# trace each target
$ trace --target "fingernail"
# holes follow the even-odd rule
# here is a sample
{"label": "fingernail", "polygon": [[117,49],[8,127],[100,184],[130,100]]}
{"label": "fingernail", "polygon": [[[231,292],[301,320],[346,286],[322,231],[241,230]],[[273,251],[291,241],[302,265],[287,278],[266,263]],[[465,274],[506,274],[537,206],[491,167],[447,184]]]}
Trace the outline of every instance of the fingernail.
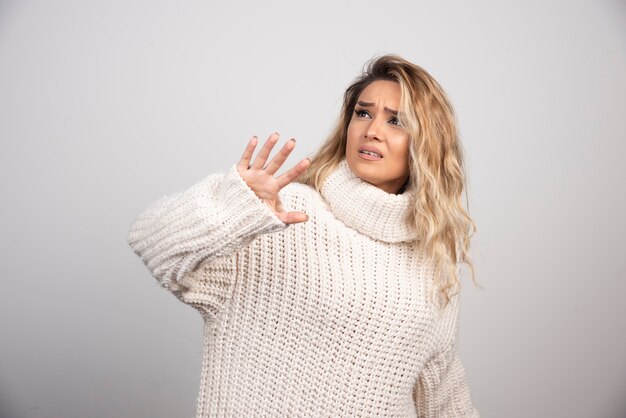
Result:
{"label": "fingernail", "polygon": [[295,138],[291,138],[290,141],[293,141],[295,144],[296,140]]}

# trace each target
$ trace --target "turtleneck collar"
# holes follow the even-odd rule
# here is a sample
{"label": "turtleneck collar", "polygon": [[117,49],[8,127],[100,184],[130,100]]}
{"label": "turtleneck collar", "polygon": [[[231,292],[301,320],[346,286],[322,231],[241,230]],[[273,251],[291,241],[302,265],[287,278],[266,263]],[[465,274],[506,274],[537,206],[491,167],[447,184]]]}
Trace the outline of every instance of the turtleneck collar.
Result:
{"label": "turtleneck collar", "polygon": [[375,239],[386,242],[396,242],[411,241],[415,239],[417,235],[413,227],[410,227],[406,221],[411,201],[415,198],[415,192],[413,188],[409,188],[403,193],[398,195],[389,193],[363,180],[352,171],[344,157],[327,178],[321,189],[321,194],[328,203],[334,215],[348,226]]}

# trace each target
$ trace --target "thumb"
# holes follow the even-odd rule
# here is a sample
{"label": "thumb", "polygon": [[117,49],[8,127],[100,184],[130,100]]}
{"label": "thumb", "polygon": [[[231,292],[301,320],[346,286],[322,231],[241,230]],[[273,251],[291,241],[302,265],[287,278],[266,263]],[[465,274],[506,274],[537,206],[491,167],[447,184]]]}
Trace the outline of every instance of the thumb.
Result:
{"label": "thumb", "polygon": [[280,212],[276,214],[280,220],[287,224],[299,223],[308,221],[309,218],[308,215],[302,212],[297,212]]}

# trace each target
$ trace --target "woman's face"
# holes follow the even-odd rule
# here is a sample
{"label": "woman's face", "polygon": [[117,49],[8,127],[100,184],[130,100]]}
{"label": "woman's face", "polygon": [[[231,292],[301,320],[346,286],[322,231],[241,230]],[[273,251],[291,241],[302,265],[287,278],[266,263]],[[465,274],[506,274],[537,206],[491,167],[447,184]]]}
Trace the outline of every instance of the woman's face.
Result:
{"label": "woman's face", "polygon": [[408,177],[409,155],[409,134],[399,123],[397,112],[399,108],[401,91],[398,83],[386,80],[378,80],[369,84],[360,94],[347,130],[346,160],[351,170],[362,179],[382,189],[388,193],[396,193]]}

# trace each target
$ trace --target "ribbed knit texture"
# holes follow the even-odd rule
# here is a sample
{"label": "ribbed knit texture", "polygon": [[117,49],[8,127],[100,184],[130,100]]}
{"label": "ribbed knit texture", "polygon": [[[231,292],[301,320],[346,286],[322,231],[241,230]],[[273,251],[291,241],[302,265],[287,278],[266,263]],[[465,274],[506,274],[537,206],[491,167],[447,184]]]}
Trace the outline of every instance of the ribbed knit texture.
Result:
{"label": "ribbed knit texture", "polygon": [[205,322],[203,361],[196,417],[479,417],[471,401],[463,367],[457,353],[458,296],[441,312],[428,299],[433,273],[432,264],[415,251],[415,233],[405,222],[413,190],[397,195],[389,194],[354,175],[344,158],[328,178],[320,194],[308,186],[292,182],[279,192],[282,208],[308,213],[308,222],[290,225],[284,224],[241,178],[234,165],[225,173],[211,174],[184,191],[159,199],[144,210],[131,226],[127,241],[161,285],[202,314]]}

